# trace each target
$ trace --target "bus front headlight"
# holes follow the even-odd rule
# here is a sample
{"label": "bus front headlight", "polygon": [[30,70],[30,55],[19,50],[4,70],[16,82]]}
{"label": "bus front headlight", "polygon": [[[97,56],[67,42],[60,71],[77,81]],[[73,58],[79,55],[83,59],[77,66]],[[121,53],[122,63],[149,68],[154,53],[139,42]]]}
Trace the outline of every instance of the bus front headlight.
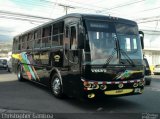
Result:
{"label": "bus front headlight", "polygon": [[99,85],[97,84],[92,84],[92,88],[94,89],[98,89],[99,87]]}

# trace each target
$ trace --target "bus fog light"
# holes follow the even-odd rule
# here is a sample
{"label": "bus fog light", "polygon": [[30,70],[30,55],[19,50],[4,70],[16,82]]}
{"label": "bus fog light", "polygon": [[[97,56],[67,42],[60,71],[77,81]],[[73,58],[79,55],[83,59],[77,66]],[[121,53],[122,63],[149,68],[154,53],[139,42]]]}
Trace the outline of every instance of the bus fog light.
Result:
{"label": "bus fog light", "polygon": [[88,93],[88,98],[94,98],[95,96],[95,94],[93,93],[89,94]]}
{"label": "bus fog light", "polygon": [[133,86],[134,87],[138,87],[138,83],[134,83]]}
{"label": "bus fog light", "polygon": [[107,89],[107,86],[105,85],[100,85],[100,89],[103,90]]}
{"label": "bus fog light", "polygon": [[99,87],[99,85],[97,84],[92,84],[92,88],[94,89],[98,89]]}

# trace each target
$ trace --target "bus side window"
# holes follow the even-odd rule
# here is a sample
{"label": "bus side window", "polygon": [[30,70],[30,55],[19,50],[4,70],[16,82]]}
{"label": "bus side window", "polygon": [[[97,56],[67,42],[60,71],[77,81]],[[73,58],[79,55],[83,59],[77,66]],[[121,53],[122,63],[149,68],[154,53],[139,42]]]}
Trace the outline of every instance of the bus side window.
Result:
{"label": "bus side window", "polygon": [[33,55],[34,59],[34,64],[37,65],[41,65],[42,63],[41,64],[40,54],[38,53]]}
{"label": "bus side window", "polygon": [[71,28],[71,33],[70,40],[71,48],[72,50],[76,50],[77,48],[77,41],[76,32],[76,28],[77,27],[73,26]]}
{"label": "bus side window", "polygon": [[49,57],[48,52],[44,52],[40,54],[40,60],[42,65],[48,65],[49,63]]}
{"label": "bus side window", "polygon": [[69,36],[69,28],[70,27],[66,26],[65,33],[66,38],[70,37]]}
{"label": "bus side window", "polygon": [[65,37],[63,42],[65,49],[66,51],[66,49],[70,49],[70,45],[69,32],[69,27],[67,25],[65,28]]}

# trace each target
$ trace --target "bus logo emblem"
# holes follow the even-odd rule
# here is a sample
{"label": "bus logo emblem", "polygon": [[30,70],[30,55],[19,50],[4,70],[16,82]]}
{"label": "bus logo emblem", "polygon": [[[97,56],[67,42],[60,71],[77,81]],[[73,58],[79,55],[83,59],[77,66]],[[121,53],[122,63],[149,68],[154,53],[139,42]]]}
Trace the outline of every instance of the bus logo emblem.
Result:
{"label": "bus logo emblem", "polygon": [[60,56],[58,55],[56,55],[54,56],[55,62],[59,62]]}

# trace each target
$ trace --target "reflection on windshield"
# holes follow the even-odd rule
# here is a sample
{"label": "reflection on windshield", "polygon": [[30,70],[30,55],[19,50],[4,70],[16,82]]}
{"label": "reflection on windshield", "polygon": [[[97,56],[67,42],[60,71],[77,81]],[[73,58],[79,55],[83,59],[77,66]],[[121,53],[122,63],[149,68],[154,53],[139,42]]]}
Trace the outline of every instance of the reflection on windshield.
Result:
{"label": "reflection on windshield", "polygon": [[[121,63],[130,65],[131,64],[142,64],[142,51],[140,43],[140,40],[138,36],[138,28],[136,24],[131,24],[115,23],[106,21],[102,21],[86,20],[86,24],[88,35],[88,41],[90,41],[86,43],[89,50],[90,51],[89,56],[91,58],[88,58],[87,63],[96,64],[121,64]],[[117,42],[117,46],[115,46],[116,44]],[[115,50],[117,49],[121,49],[119,50]],[[121,52],[124,51],[123,53]],[[127,62],[128,60],[128,64]]]}
{"label": "reflection on windshield", "polygon": [[137,47],[138,43],[137,45],[137,40],[136,36],[132,35],[119,35],[118,37],[121,49],[123,49],[125,51],[130,52],[134,52],[138,50],[138,45]]}
{"label": "reflection on windshield", "polygon": [[126,34],[130,35],[134,35],[132,34],[137,35],[138,33],[138,29],[137,25],[125,24],[119,23],[117,23],[115,24],[116,28],[116,32],[119,34],[125,34],[128,35]]}
{"label": "reflection on windshield", "polygon": [[[120,48],[121,49],[128,54],[128,56],[132,59],[141,59],[142,57],[141,58],[142,54],[141,51],[140,42],[139,38],[135,35],[130,35],[118,34],[118,37]],[[123,55],[121,58],[124,59]],[[136,56],[135,54],[136,52]]]}
{"label": "reflection on windshield", "polygon": [[[115,33],[100,32],[96,31],[89,31],[88,34],[90,42],[89,43],[90,47],[91,59],[91,63],[94,64],[105,64],[106,61],[110,56],[114,50],[115,46],[115,42],[114,37],[115,37]],[[117,57],[116,53],[115,53],[110,63],[110,64],[114,64],[118,63]]]}
{"label": "reflection on windshield", "polygon": [[[134,25],[132,24],[117,23],[115,24],[116,28],[117,38],[119,42],[120,49],[123,49],[119,51],[121,52],[124,51],[124,54],[126,54],[126,56],[130,58],[135,64],[142,64],[142,51],[140,40],[138,36],[138,27],[135,23]],[[125,55],[121,55],[121,58],[125,63],[124,59],[128,59],[125,56]]]}

